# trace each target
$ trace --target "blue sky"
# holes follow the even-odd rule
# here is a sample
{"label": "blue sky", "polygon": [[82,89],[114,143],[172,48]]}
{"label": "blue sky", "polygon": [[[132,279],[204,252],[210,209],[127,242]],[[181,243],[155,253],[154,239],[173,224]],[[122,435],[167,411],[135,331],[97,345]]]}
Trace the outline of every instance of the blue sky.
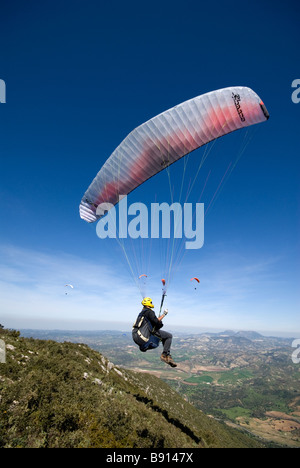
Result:
{"label": "blue sky", "polygon": [[[0,323],[12,328],[45,328],[94,329],[118,327],[129,329],[138,311],[141,297],[117,243],[111,240],[101,241],[96,234],[96,225],[88,225],[79,218],[78,208],[82,195],[106,159],[131,130],[155,115],[183,101],[212,90],[234,85],[249,86],[263,99],[270,113],[270,120],[249,130],[226,136],[209,148],[209,155],[195,183],[190,201],[197,202],[205,185],[202,201],[210,208],[205,219],[205,245],[200,251],[186,252],[172,278],[166,302],[170,311],[165,327],[171,329],[182,326],[207,329],[253,329],[267,333],[286,333],[296,336],[300,334],[299,307],[299,137],[300,105],[292,102],[292,80],[300,78],[299,61],[299,4],[292,1],[219,2],[215,4],[192,1],[180,2],[118,2],[76,1],[46,2],[4,2],[1,6],[0,33],[1,44],[0,77],[6,84],[6,104],[0,104],[0,197]],[[161,291],[161,255],[164,245],[139,243],[131,257],[132,263],[148,270],[147,292],[159,306]],[[130,201],[166,201],[170,196],[168,175],[165,171],[132,194]],[[188,162],[185,189],[206,150],[202,148],[191,155]],[[169,173],[174,193],[178,192],[184,163],[180,161],[171,168]],[[75,284],[74,291],[65,296],[64,283]],[[202,280],[196,291],[190,282],[194,275]],[[225,173],[231,175],[213,197]]]}

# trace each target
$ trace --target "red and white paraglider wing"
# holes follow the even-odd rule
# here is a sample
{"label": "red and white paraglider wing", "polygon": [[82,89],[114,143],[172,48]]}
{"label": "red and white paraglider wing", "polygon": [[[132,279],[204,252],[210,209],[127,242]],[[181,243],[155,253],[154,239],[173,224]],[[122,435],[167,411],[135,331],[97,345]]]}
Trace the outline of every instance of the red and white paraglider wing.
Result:
{"label": "red and white paraglider wing", "polygon": [[128,194],[147,180],[187,154],[211,141],[236,130],[268,120],[269,115],[264,104],[254,91],[246,87],[228,87],[202,95],[182,103],[156,116],[133,130],[114,151],[105,163],[83,196],[80,205],[80,217],[88,222],[93,222],[100,218],[103,213],[97,214],[97,206],[102,203],[111,203],[110,207],[116,205],[119,201],[119,196]]}

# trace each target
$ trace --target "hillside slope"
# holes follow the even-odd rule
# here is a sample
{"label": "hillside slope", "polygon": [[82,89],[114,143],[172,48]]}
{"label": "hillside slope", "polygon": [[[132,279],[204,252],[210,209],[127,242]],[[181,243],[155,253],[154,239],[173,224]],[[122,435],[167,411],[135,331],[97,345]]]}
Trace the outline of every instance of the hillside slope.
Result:
{"label": "hillside slope", "polygon": [[215,447],[254,448],[263,446],[254,439],[247,435],[223,425],[206,416],[184,400],[164,382],[149,374],[142,374],[116,367],[100,354],[83,344],[61,343],[20,337],[18,332],[4,330],[0,330],[0,338],[6,343],[6,364],[0,364],[0,447],[87,448],[200,448]]}

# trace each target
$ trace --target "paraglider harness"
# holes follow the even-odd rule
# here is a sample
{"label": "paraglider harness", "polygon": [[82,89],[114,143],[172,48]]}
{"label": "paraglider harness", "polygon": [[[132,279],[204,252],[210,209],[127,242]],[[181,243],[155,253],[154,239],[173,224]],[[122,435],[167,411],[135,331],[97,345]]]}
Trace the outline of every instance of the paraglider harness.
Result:
{"label": "paraglider harness", "polygon": [[143,310],[138,316],[133,326],[132,332],[132,336],[134,341],[139,347],[141,352],[146,352],[147,350],[154,349],[158,347],[161,340],[161,338],[155,334],[155,327],[153,327],[150,321],[145,316],[146,310]]}

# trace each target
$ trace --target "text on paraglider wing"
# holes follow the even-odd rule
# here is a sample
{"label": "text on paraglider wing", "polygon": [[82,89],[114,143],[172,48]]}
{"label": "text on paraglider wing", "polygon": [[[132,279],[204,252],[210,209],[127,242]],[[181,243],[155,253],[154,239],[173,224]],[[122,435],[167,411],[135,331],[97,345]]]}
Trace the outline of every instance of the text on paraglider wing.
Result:
{"label": "text on paraglider wing", "polygon": [[300,79],[294,79],[292,83],[292,88],[296,88],[292,93],[291,98],[293,103],[298,104],[300,101]]}
{"label": "text on paraglider wing", "polygon": [[236,108],[239,116],[242,122],[245,122],[245,118],[241,107],[241,98],[239,94],[233,93],[232,92],[232,97]]}
{"label": "text on paraglider wing", "polygon": [[150,214],[147,206],[142,203],[134,203],[128,206],[127,203],[127,196],[120,196],[119,209],[118,217],[115,206],[109,203],[102,203],[97,206],[97,215],[100,219],[97,224],[96,230],[98,237],[102,239],[109,238],[117,238],[124,239],[128,237],[132,239],[145,238],[157,239],[162,238],[186,239],[185,246],[186,249],[200,249],[204,244],[204,203],[196,203],[194,207],[192,203],[184,203],[183,206],[179,203],[151,203]]}

